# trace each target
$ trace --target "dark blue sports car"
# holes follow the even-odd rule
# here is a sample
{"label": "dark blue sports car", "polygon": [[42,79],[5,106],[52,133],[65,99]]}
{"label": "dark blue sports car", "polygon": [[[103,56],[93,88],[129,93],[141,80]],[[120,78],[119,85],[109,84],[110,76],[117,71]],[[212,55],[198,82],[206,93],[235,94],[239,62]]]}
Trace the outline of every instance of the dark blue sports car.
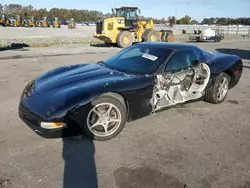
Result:
{"label": "dark blue sports car", "polygon": [[160,43],[140,43],[124,49],[108,59],[102,62],[87,64],[79,64],[60,67],[45,73],[29,83],[25,88],[20,99],[19,111],[19,115],[22,120],[37,133],[43,137],[50,138],[71,136],[84,133],[89,138],[102,141],[110,139],[118,135],[123,129],[127,121],[132,121],[154,113],[162,109],[190,101],[200,99],[216,104],[220,103],[225,99],[229,89],[233,88],[240,80],[242,72],[242,61],[238,56],[207,52],[195,46],[184,44],[175,44],[159,42]]}

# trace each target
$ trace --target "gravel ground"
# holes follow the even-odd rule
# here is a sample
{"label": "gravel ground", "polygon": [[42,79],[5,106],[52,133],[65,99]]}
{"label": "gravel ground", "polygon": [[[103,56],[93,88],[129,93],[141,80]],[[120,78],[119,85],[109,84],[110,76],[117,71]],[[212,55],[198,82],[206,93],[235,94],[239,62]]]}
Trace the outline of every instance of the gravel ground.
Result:
{"label": "gravel ground", "polygon": [[[91,62],[105,59],[119,50],[118,48],[94,47],[78,45],[70,45],[70,46],[33,49],[29,48],[25,51],[7,50],[0,53],[0,57],[5,57],[0,62],[0,85],[1,89],[0,96],[0,103],[2,107],[0,111],[0,188],[42,188],[46,187],[53,188],[94,188],[98,187],[111,188],[186,188],[250,188],[250,147],[249,138],[250,130],[249,126],[250,118],[250,41],[232,41],[224,41],[219,44],[210,43],[198,45],[212,51],[216,50],[228,53],[235,53],[244,58],[244,69],[241,81],[234,89],[230,90],[226,101],[219,105],[214,105],[201,101],[170,109],[128,124],[119,136],[112,140],[105,142],[94,142],[80,138],[62,139],[43,139],[30,130],[18,117],[17,112],[18,103],[21,92],[25,85],[33,78],[42,73],[58,66],[74,63]],[[23,53],[22,57],[14,57]],[[44,56],[46,53],[52,56]]]}

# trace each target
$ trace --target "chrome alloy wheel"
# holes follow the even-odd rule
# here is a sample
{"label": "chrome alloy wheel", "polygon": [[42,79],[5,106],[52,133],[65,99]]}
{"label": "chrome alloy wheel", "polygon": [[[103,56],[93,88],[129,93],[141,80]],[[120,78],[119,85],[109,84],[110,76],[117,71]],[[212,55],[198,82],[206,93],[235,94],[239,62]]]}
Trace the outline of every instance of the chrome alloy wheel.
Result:
{"label": "chrome alloy wheel", "polygon": [[106,137],[111,135],[115,133],[119,127],[121,123],[121,113],[119,109],[114,105],[110,103],[100,103],[92,108],[89,113],[87,117],[87,125],[90,132],[97,136],[102,137]]}
{"label": "chrome alloy wheel", "polygon": [[219,85],[217,93],[218,100],[220,101],[224,99],[228,91],[229,85],[229,81],[227,77],[223,77]]}

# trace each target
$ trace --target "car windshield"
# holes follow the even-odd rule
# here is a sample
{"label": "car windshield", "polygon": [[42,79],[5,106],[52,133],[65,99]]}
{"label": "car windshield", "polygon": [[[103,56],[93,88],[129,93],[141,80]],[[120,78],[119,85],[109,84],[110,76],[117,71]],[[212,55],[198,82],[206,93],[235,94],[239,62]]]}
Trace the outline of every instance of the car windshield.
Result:
{"label": "car windshield", "polygon": [[157,70],[164,60],[169,56],[172,51],[169,49],[162,48],[158,47],[153,47],[141,45],[137,45],[124,49],[105,61],[104,60],[104,65],[109,68],[117,70],[123,72],[135,74],[152,74],[157,71]]}

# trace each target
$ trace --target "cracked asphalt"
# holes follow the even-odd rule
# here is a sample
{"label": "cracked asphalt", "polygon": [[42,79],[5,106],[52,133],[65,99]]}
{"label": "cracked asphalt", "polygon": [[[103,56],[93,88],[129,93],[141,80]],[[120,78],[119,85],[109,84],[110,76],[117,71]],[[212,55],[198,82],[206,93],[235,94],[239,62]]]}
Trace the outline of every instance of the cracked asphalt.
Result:
{"label": "cracked asphalt", "polygon": [[[32,131],[19,119],[17,111],[20,95],[25,85],[32,79],[42,73],[51,69],[62,65],[98,61],[103,60],[119,50],[115,48],[97,47],[84,47],[82,52],[78,51],[74,55],[74,48],[63,50],[65,54],[46,56],[46,48],[39,48],[39,50],[28,49],[29,55],[36,54],[27,58],[9,58],[0,60],[0,175],[0,188],[94,188],[98,187],[103,188],[250,188],[250,144],[249,140],[250,128],[250,40],[225,41],[218,43],[203,43],[198,45],[211,51],[220,51],[226,53],[232,53],[240,55],[244,60],[244,69],[240,83],[234,88],[230,90],[226,100],[221,105],[215,105],[201,101],[183,105],[163,111],[128,124],[119,136],[109,141],[103,142],[93,142],[84,138],[77,137],[64,139],[45,139],[38,136]],[[1,52],[0,56],[23,54],[22,51]],[[51,50],[58,50],[58,47],[52,47]],[[81,46],[75,45],[76,50]]]}

